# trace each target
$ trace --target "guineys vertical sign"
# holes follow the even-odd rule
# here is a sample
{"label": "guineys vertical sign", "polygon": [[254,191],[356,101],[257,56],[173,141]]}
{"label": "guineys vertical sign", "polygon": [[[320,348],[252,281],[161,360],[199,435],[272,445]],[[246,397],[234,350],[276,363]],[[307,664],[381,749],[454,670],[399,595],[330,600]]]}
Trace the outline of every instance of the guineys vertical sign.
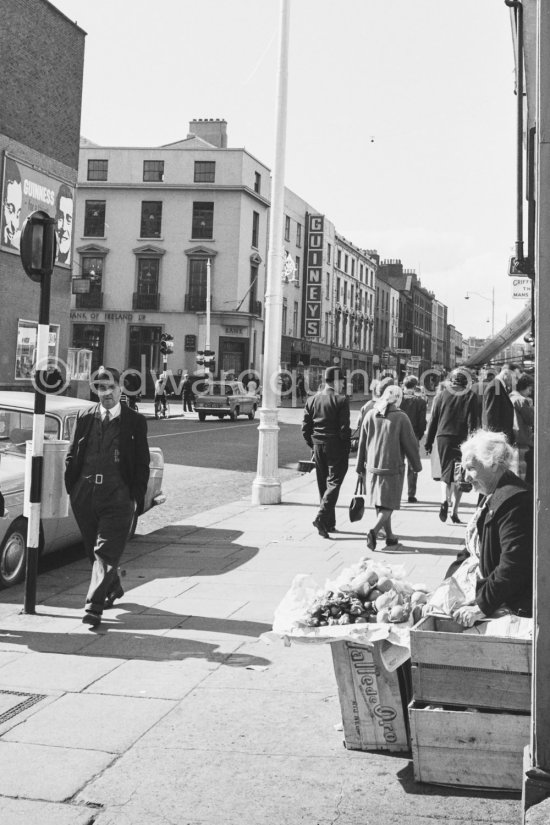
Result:
{"label": "guineys vertical sign", "polygon": [[323,266],[324,220],[324,216],[308,214],[306,220],[306,236],[307,250],[305,288],[306,292],[304,306],[304,336],[314,338],[321,337],[322,274]]}

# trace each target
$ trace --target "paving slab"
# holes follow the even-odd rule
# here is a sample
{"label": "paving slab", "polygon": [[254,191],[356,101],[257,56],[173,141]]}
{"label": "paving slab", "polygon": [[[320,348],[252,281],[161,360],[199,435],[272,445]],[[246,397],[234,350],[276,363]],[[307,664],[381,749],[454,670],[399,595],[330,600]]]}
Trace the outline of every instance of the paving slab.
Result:
{"label": "paving slab", "polygon": [[233,668],[224,668],[221,662],[214,662],[207,659],[188,658],[188,659],[167,662],[142,660],[138,659],[127,661],[86,688],[85,693],[97,693],[97,694],[154,698],[173,700],[180,700],[205,680],[216,670],[233,670]]}
{"label": "paving slab", "polygon": [[[225,753],[215,750],[215,741],[205,743],[202,749],[136,747],[118,761],[111,770],[88,785],[77,797],[78,801],[122,807],[132,823],[133,812],[154,811],[169,822],[186,823],[186,816],[201,822],[235,825],[263,822],[284,825],[331,823],[350,825],[428,824],[441,821],[443,813],[447,813],[446,823],[496,825],[518,825],[519,800],[488,798],[462,791],[451,791],[450,799],[444,788],[422,793],[410,793],[409,787],[412,783],[409,759],[392,756],[347,752],[347,758],[261,755],[236,751]],[[146,774],[146,765],[157,765],[155,777]],[[396,774],[402,779],[398,782],[393,779]]]}
{"label": "paving slab", "polygon": [[0,681],[3,688],[16,687],[22,689],[32,689],[38,692],[58,691],[69,692],[79,692],[118,666],[123,661],[112,658],[92,657],[62,654],[29,652],[22,656],[18,657],[3,668]]}
{"label": "paving slab", "polygon": [[95,819],[96,812],[88,807],[69,804],[62,804],[40,801],[32,801],[21,799],[10,799],[4,796],[0,801],[0,818],[4,825],[92,825]]}
{"label": "paving slab", "polygon": [[[20,797],[31,800],[40,800],[59,802],[70,799],[87,783],[103,771],[113,760],[113,754],[99,750],[61,747],[51,747],[25,743],[11,742],[4,739],[0,743],[0,803],[3,797]],[[9,820],[1,819],[8,825]]]}
{"label": "paving slab", "polygon": [[[306,760],[326,756],[335,759],[346,758],[346,750],[342,746],[342,734],[334,730],[334,722],[339,720],[340,708],[335,691],[327,696],[322,693],[290,692],[280,691],[268,694],[263,691],[226,687],[223,691],[209,688],[205,682],[189,693],[172,712],[143,737],[140,746],[145,747],[185,748],[200,751],[207,749],[223,753],[288,755],[302,758]],[[181,741],[181,731],[185,729],[185,740]]]}
{"label": "paving slab", "polygon": [[[94,655],[105,657],[123,658],[127,660],[136,659],[144,659],[154,661],[174,661],[192,658],[210,661],[218,664],[224,661],[230,653],[234,652],[240,645],[240,641],[231,637],[221,638],[215,641],[207,641],[189,637],[184,634],[175,637],[164,635],[159,636],[135,633],[94,633],[94,641],[86,651],[86,655]],[[263,664],[265,659],[256,660],[250,656],[251,663]]]}
{"label": "paving slab", "polygon": [[65,695],[8,732],[2,737],[5,743],[14,742],[49,746],[64,749],[81,749],[101,751],[111,753],[122,753],[175,706],[175,702],[159,699],[146,699],[131,697],[107,696],[87,693]]}

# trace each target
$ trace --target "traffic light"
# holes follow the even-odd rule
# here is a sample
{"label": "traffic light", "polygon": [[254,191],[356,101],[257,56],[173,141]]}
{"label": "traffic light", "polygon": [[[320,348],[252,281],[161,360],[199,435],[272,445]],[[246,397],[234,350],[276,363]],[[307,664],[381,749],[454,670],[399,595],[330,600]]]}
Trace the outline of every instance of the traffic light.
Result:
{"label": "traffic light", "polygon": [[160,353],[163,355],[172,354],[174,347],[173,339],[173,335],[166,333],[162,333],[160,340]]}
{"label": "traffic light", "polygon": [[211,373],[215,373],[215,352],[211,350],[204,350],[204,366],[207,371]]}

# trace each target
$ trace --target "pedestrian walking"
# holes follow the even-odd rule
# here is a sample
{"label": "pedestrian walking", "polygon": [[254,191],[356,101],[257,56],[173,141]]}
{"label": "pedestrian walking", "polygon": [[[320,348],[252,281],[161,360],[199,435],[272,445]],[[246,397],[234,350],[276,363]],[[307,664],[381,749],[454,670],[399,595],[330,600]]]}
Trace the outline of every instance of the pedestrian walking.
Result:
{"label": "pedestrian walking", "polygon": [[514,410],[514,442],[518,451],[518,476],[532,485],[533,481],[534,422],[534,411],[533,400],[534,382],[532,376],[524,373],[518,379],[515,387],[510,395]]}
{"label": "pedestrian walking", "polygon": [[182,387],[183,413],[187,412],[187,411],[192,413],[194,410],[193,406],[194,402],[194,395],[192,387],[192,382],[188,373],[183,378]]}
{"label": "pedestrian walking", "polygon": [[414,472],[420,472],[422,468],[417,440],[408,416],[399,409],[403,392],[398,386],[392,385],[387,387],[372,409],[365,415],[360,436],[357,461],[357,474],[363,477],[367,476],[365,487],[369,493],[370,503],[375,509],[377,518],[373,528],[367,532],[367,547],[375,551],[379,530],[384,529],[387,549],[394,550],[399,546],[399,539],[393,534],[391,519],[393,511],[400,508],[405,474],[405,457],[409,461]]}
{"label": "pedestrian walking", "polygon": [[511,445],[514,445],[514,408],[510,396],[514,382],[517,378],[517,367],[513,365],[504,365],[496,377],[488,384],[483,396],[483,412],[482,423],[483,429],[496,432],[503,432]]}
{"label": "pedestrian walking", "polygon": [[[418,379],[415,375],[405,376],[403,383],[403,395],[400,408],[410,419],[416,439],[420,443],[426,429],[427,421],[427,403],[425,399],[418,391]],[[416,493],[418,473],[414,471],[410,460],[407,465],[407,485],[408,503],[417,503]]]}
{"label": "pedestrian walking", "polygon": [[65,484],[92,568],[91,580],[87,595],[83,623],[97,627],[101,620],[103,610],[124,594],[118,568],[135,516],[142,514],[149,475],[149,450],[147,440],[147,426],[145,418],[120,402],[121,391],[119,371],[113,368],[104,368],[98,375],[94,384],[100,403],[78,416],[73,437],[66,460]]}
{"label": "pedestrian walking", "polygon": [[336,515],[335,510],[341,486],[348,469],[351,431],[349,400],[341,392],[344,377],[339,368],[331,366],[325,370],[325,385],[316,394],[309,397],[305,404],[302,428],[303,437],[312,450],[320,499],[320,507],[313,524],[323,538],[329,538],[329,533],[336,529]]}
{"label": "pedestrian walking", "polygon": [[469,376],[464,370],[457,368],[451,372],[449,385],[440,393],[435,396],[426,436],[425,449],[429,456],[433,448],[437,449],[441,468],[440,474],[443,498],[439,511],[439,518],[444,523],[447,519],[449,507],[452,507],[451,521],[455,524],[462,523],[458,515],[458,509],[462,493],[455,481],[455,466],[461,462],[460,444],[478,427],[478,417],[477,396],[468,388]]}
{"label": "pedestrian walking", "polygon": [[155,419],[159,418],[162,410],[162,416],[166,419],[167,408],[166,385],[166,377],[165,373],[161,373],[155,382],[154,393],[154,411]]}

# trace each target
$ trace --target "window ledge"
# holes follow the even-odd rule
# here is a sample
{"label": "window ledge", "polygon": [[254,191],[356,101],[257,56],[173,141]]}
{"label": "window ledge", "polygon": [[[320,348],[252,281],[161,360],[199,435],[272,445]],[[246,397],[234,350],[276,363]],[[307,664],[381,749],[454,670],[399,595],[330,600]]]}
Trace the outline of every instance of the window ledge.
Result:
{"label": "window ledge", "polygon": [[141,236],[136,239],[138,243],[139,242],[152,242],[150,241],[164,242],[164,236]]}
{"label": "window ledge", "polygon": [[201,243],[205,242],[214,243],[216,242],[216,239],[212,237],[213,238],[191,238],[190,237],[189,242],[197,243]]}
{"label": "window ledge", "polygon": [[93,239],[98,240],[106,240],[107,236],[103,235],[99,236],[100,235],[81,235],[81,240]]}

